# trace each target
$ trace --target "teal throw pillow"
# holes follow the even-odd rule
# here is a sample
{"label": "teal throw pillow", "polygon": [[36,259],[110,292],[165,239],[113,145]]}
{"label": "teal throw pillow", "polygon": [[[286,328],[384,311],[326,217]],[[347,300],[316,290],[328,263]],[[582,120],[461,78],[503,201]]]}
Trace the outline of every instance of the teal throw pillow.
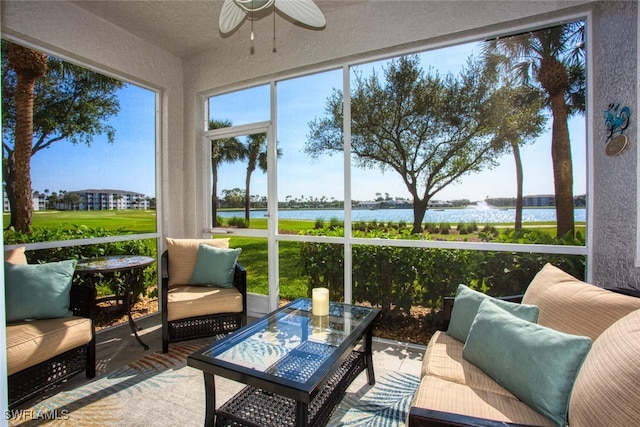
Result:
{"label": "teal throw pillow", "polygon": [[520,318],[531,322],[536,323],[538,318],[539,311],[538,306],[515,303],[501,300],[471,289],[463,284],[458,286],[447,334],[464,343],[466,341],[470,328],[482,301],[486,300],[490,300],[511,313]]}
{"label": "teal throw pillow", "polygon": [[6,316],[7,322],[19,321],[27,319],[40,319],[66,317],[73,315],[69,308],[71,284],[76,264],[74,260],[42,264],[13,264],[5,262],[4,269],[5,278]]}
{"label": "teal throw pillow", "polygon": [[214,247],[206,244],[199,244],[198,253],[195,267],[188,284],[207,286],[218,286],[224,288],[229,288],[233,287],[233,281],[236,262],[241,252],[241,248],[230,249]]}
{"label": "teal throw pillow", "polygon": [[497,382],[539,413],[546,416],[559,426],[566,426],[569,398],[578,372],[591,346],[591,338],[567,334],[521,319],[502,309],[490,301],[484,301],[480,306],[463,350],[463,357],[478,367]]}

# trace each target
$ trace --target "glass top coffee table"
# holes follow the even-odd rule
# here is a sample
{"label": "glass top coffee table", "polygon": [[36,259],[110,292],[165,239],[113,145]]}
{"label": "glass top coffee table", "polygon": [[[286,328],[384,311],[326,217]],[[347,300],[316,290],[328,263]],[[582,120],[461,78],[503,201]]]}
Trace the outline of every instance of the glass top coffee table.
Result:
{"label": "glass top coffee table", "polygon": [[[300,298],[225,337],[208,348],[192,354],[187,359],[188,365],[204,371],[206,410],[205,425],[286,426],[312,426],[325,425],[334,407],[341,399],[350,383],[366,368],[369,384],[375,384],[371,347],[373,323],[380,313],[379,309],[331,302],[328,316],[313,316],[311,312],[311,299]],[[246,384],[245,388],[215,411],[215,374]]]}

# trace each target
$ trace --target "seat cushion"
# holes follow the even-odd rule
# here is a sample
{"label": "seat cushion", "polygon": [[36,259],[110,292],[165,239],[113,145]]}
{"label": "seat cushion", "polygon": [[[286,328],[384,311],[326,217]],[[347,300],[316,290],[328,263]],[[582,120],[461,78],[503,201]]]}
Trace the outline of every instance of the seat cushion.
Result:
{"label": "seat cushion", "polygon": [[426,376],[422,379],[412,405],[419,408],[493,420],[503,422],[509,422],[519,424],[541,426],[553,426],[554,424],[547,418],[538,413],[517,398],[473,388],[465,385],[432,376]]}
{"label": "seat cushion", "polygon": [[220,248],[229,248],[229,238],[206,239],[180,239],[166,238],[167,247],[169,259],[168,271],[169,275],[169,287],[189,284],[190,279],[194,270],[197,261],[198,251],[200,244],[205,244]]}
{"label": "seat cushion", "polygon": [[90,319],[74,316],[62,318],[39,320],[35,321],[14,323],[6,325],[7,353],[8,376],[49,359],[64,352],[88,343],[92,338],[92,324]]}
{"label": "seat cushion", "polygon": [[569,425],[573,427],[620,426],[638,425],[640,418],[640,405],[637,400],[640,395],[640,370],[638,366],[638,360],[640,353],[640,310],[636,310],[615,323],[603,333],[594,343],[584,362],[575,382],[569,405]]}
{"label": "seat cushion", "polygon": [[442,331],[437,331],[432,337],[429,342],[424,357],[422,367],[422,376],[432,376],[471,387],[475,389],[505,396],[515,398],[513,394],[501,386],[481,370],[468,361],[464,359],[462,353],[464,344]]}
{"label": "seat cushion", "polygon": [[528,287],[523,297],[522,303],[539,306],[540,311],[537,323],[569,334],[587,336],[594,342],[601,333],[619,319],[640,308],[640,299],[612,292],[579,280],[548,263],[534,278]]}
{"label": "seat cushion", "polygon": [[200,286],[177,286],[168,290],[167,301],[167,317],[169,321],[205,315],[225,313],[238,313],[243,312],[242,295],[235,287],[229,288],[208,287]]}

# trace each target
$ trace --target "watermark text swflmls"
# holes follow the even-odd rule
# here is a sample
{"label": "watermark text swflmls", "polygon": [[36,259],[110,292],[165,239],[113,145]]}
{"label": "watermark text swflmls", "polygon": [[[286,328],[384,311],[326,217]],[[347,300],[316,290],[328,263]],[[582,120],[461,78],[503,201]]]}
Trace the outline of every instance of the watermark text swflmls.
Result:
{"label": "watermark text swflmls", "polygon": [[13,419],[15,421],[44,420],[69,420],[69,410],[65,409],[42,410],[36,409],[18,409],[14,410],[5,410],[4,413],[5,420]]}

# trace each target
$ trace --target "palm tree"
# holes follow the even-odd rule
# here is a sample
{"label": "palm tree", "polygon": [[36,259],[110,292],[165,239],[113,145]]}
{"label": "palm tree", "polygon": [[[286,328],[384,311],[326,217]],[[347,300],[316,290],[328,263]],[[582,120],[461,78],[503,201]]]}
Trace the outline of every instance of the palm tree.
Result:
{"label": "palm tree", "polygon": [[585,112],[584,28],[584,21],[578,21],[537,31],[493,40],[488,43],[485,52],[496,63],[504,67],[523,84],[540,86],[546,95],[546,105],[550,108],[552,115],[552,139],[551,144],[556,204],[557,236],[574,235],[573,174],[568,119],[571,115]]}
{"label": "palm tree", "polygon": [[34,90],[36,81],[45,75],[47,64],[47,55],[10,42],[8,55],[9,66],[15,70],[17,79],[15,104],[16,108],[15,141],[14,150],[8,161],[15,165],[15,187],[6,190],[15,193],[16,210],[12,210],[10,227],[12,224],[18,232],[30,233],[32,213],[32,187],[30,171],[30,161],[32,153],[33,133],[33,118]]}
{"label": "palm tree", "polygon": [[[544,95],[539,89],[529,86],[519,86],[507,77],[502,79],[502,87],[497,91],[496,104],[500,106],[500,111],[507,111],[501,121],[502,140],[506,141],[514,157],[516,173],[516,185],[515,230],[522,230],[523,198],[523,191],[524,173],[520,151],[520,147],[532,141],[542,133],[547,119],[542,113],[544,106]],[[487,63],[487,67],[491,67],[492,63]]]}
{"label": "palm tree", "polygon": [[[247,226],[250,224],[250,186],[251,176],[257,167],[259,167],[261,171],[266,173],[267,169],[266,133],[261,133],[259,134],[252,134],[247,137],[244,154],[244,158],[247,159],[245,198],[245,219]],[[281,149],[277,148],[277,157],[280,158],[282,154]]]}
{"label": "palm tree", "polygon": [[[242,144],[236,137],[213,140],[211,142],[211,155],[212,177],[212,223],[213,227],[218,227],[217,215],[218,195],[217,197],[218,166],[222,163],[230,163],[244,159],[245,152]],[[232,122],[228,120],[209,120],[209,130],[225,128],[232,126]]]}

